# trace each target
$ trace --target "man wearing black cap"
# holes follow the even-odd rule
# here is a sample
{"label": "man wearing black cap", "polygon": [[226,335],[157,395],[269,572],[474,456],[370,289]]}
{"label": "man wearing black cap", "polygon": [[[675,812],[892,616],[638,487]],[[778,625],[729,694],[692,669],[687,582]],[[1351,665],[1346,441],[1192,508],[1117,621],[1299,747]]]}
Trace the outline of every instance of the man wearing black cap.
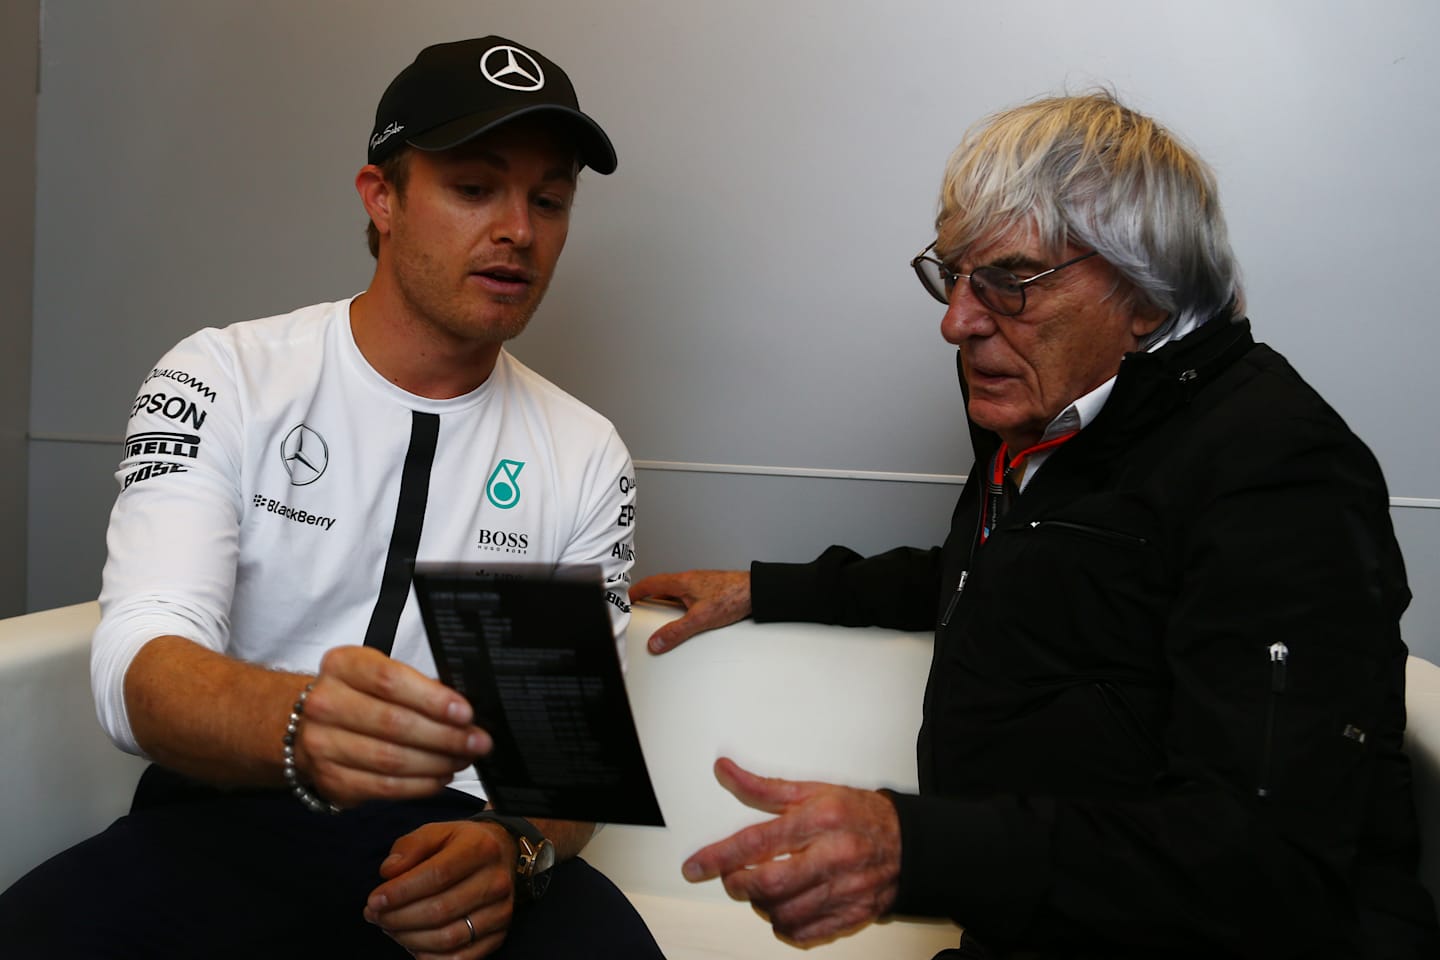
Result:
{"label": "man wearing black cap", "polygon": [[610,423],[520,364],[501,345],[522,331],[542,298],[564,244],[579,167],[609,174],[617,162],[606,134],[583,112],[563,70],[537,52],[497,36],[427,47],[384,92],[356,188],[369,216],[375,277],[360,296],[187,337],[146,376],[131,412],[91,666],[100,722],[120,747],[151,759],[128,817],[33,871],[0,897],[0,949],[12,956],[481,957],[660,956],[639,915],[605,878],[576,858],[593,825],[498,816],[487,810],[471,763],[492,748],[465,699],[437,682],[409,579],[414,559],[599,565],[616,595],[610,607],[617,638],[629,619],[624,589],[633,559],[634,467]]}

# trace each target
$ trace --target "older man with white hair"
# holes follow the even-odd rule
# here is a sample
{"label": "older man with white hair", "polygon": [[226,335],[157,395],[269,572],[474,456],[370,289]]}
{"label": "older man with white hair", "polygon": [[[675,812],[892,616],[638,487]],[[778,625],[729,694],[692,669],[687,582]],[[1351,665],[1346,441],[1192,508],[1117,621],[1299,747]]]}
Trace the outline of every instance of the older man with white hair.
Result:
{"label": "older man with white hair", "polygon": [[935,647],[918,746],[920,795],[765,779],[722,758],[716,776],[745,803],[778,815],[693,854],[683,868],[692,881],[719,877],[732,896],[753,901],[781,935],[804,945],[893,913],[951,917],[966,929],[958,957],[1440,957],[1434,908],[1415,876],[1417,827],[1403,742],[1405,649],[1397,623],[1410,598],[1381,471],[1369,450],[1276,351],[1253,340],[1212,172],[1155,121],[1101,94],[1040,100],[997,114],[968,134],[946,169],[935,241],[911,262],[926,290],[946,307],[940,332],[955,347],[976,457],[943,548],[896,550],[868,559],[836,546],[810,564],[754,564],[749,572],[698,571],[643,579],[631,593],[679,598],[690,610],[651,639],[654,653],[740,616],[935,630]]}

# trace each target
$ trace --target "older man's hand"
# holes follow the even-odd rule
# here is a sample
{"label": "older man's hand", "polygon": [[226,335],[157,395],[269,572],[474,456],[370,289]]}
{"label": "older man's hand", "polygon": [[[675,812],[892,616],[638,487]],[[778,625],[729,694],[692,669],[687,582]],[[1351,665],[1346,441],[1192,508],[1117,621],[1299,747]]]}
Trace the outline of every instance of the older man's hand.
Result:
{"label": "older man's hand", "polygon": [[798,782],[756,776],[723,757],[715,763],[716,779],[743,803],[779,816],[742,830],[693,854],[683,866],[684,877],[693,882],[720,877],[731,898],[749,901],[769,919],[777,936],[804,947],[852,932],[887,913],[897,896],[900,864],[900,827],[893,803],[882,793],[816,782]]}
{"label": "older man's hand", "polygon": [[653,654],[660,654],[672,649],[698,633],[719,628],[751,615],[750,575],[748,571],[706,570],[693,570],[684,572],[655,574],[644,578],[631,586],[629,595],[632,602],[654,597],[680,603],[687,609],[685,615],[658,629],[649,640],[648,649]]}

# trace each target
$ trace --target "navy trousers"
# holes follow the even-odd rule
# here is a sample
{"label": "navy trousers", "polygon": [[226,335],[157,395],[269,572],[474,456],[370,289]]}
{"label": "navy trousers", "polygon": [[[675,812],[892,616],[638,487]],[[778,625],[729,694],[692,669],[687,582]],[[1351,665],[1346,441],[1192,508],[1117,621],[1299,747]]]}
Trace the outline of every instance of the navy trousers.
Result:
{"label": "navy trousers", "polygon": [[[452,790],[420,801],[370,802],[336,816],[312,814],[286,792],[275,790],[217,791],[154,765],[143,774],[131,811],[103,832],[45,862],[0,895],[0,956],[18,958],[89,958],[162,960],[166,958],[341,958],[359,960],[408,957],[407,952],[362,918],[368,893],[381,882],[377,869],[395,839],[427,822],[464,819],[484,806],[472,797]],[[610,880],[578,858],[558,865],[544,899],[519,908],[497,960],[585,957],[664,958],[637,912]]]}

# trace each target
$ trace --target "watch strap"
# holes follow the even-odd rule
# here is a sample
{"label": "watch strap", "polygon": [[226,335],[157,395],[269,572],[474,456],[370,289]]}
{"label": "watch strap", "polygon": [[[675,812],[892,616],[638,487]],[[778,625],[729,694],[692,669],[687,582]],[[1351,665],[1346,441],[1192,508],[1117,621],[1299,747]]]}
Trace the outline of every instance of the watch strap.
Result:
{"label": "watch strap", "polygon": [[537,846],[547,838],[530,820],[520,816],[502,814],[489,810],[472,815],[469,819],[478,822],[495,822],[505,827],[515,837],[524,836]]}

